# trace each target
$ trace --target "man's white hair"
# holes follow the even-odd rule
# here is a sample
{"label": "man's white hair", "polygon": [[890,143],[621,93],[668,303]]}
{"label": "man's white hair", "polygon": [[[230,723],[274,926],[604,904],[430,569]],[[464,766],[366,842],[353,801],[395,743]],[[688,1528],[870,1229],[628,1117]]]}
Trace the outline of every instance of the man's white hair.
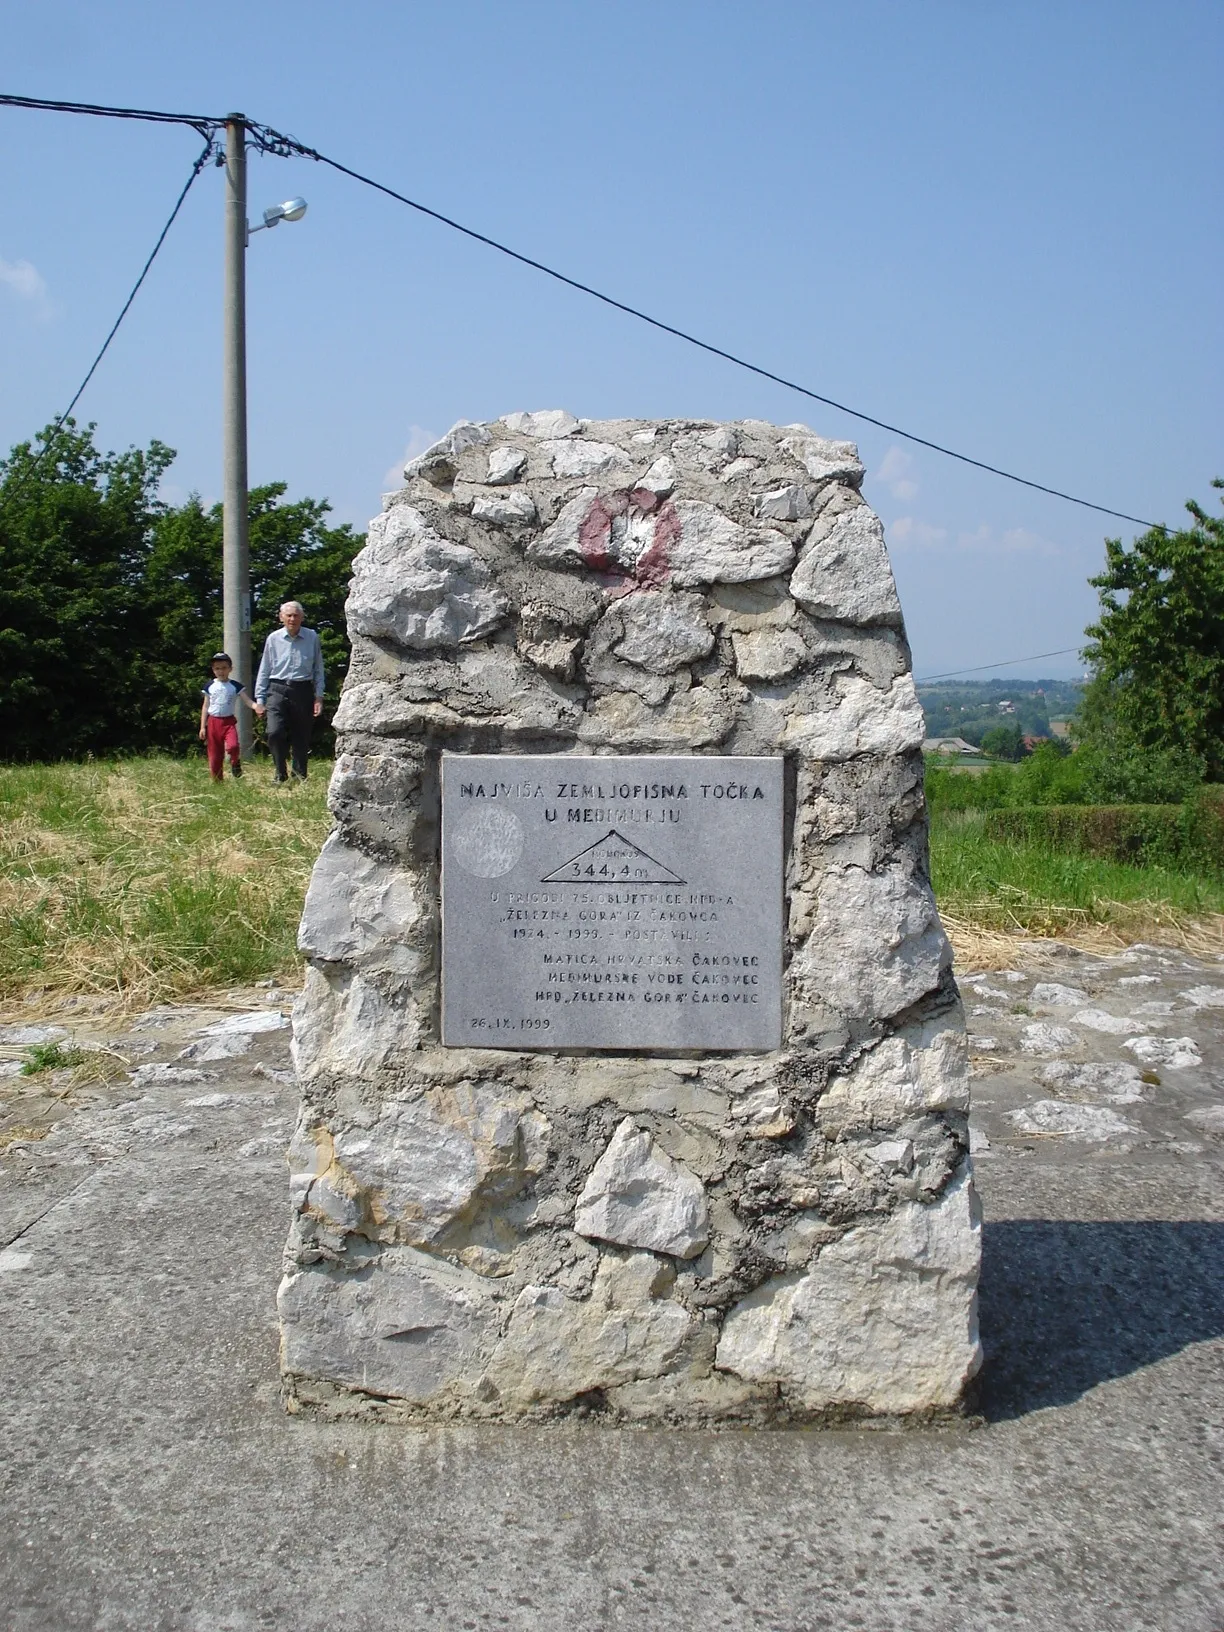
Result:
{"label": "man's white hair", "polygon": [[301,603],[295,600],[290,600],[281,604],[279,608],[279,612],[294,611],[304,617],[305,610]]}

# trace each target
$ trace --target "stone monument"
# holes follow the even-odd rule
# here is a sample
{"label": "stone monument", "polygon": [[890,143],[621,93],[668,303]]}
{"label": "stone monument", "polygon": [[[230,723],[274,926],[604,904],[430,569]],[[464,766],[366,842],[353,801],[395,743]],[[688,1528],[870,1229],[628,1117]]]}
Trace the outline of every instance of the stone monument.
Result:
{"label": "stone monument", "polygon": [[303,1108],[290,1152],[293,1219],[280,1298],[283,1373],[290,1408],[428,1419],[532,1420],[581,1411],[617,1423],[781,1423],[954,1411],[980,1362],[975,1305],[981,1233],[969,1169],[965,1025],[928,879],[920,711],[881,525],[858,492],[864,472],[853,445],[762,422],[587,421],[554,410],[459,426],[409,465],[358,555],[347,612],[354,653],[338,713],[332,832],[314,869],[299,938],[309,966],[293,1029]]}

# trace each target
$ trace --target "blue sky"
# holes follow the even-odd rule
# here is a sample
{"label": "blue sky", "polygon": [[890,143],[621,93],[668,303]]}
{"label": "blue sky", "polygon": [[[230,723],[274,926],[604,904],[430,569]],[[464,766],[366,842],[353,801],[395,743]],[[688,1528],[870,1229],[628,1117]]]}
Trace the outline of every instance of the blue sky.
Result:
{"label": "blue sky", "polygon": [[[143,0],[4,2],[4,91],[221,114],[235,107],[516,247],[835,398],[977,456],[1139,516],[1175,520],[1224,468],[1220,431],[1224,11],[1217,3],[897,4],[473,0],[461,6],[216,0],[205,9]],[[251,476],[332,500],[337,517],[363,525],[405,454],[458,419],[556,405],[582,415],[757,416],[858,440],[869,469],[866,493],[884,517],[919,676],[1077,644],[1096,604],[1085,578],[1100,565],[1104,535],[1136,530],[959,466],[755,378],[607,310],[307,160],[251,160],[251,212],[299,192],[311,203],[304,222],[255,237],[249,255]],[[0,444],[25,438],[61,410],[109,327],[199,149],[193,132],[0,109]],[[167,495],[218,495],[222,174],[210,169],[197,185],[138,302],[78,410],[108,447],[161,438],[179,451]],[[1014,676],[1076,673],[1074,657],[1004,669]]]}

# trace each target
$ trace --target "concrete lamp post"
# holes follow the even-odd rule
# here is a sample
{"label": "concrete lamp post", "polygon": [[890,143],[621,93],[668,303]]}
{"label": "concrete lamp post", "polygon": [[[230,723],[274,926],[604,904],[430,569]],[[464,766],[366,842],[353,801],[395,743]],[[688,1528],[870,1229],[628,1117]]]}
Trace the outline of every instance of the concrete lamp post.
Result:
{"label": "concrete lamp post", "polygon": [[[277,226],[280,221],[299,221],[307,211],[306,201],[298,197],[264,210],[262,223],[252,228],[246,218],[247,200],[244,115],[232,114],[226,121],[226,156],[223,354],[223,641],[234,662],[234,678],[248,686],[252,685],[251,618],[248,507],[245,298],[245,253],[252,233]],[[238,711],[239,748],[246,759],[252,746],[252,717],[247,710]]]}

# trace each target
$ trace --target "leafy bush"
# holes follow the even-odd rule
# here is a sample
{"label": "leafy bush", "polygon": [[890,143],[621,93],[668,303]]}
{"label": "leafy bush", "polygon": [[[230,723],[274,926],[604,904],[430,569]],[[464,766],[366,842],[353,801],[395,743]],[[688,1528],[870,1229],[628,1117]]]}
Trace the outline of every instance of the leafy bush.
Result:
{"label": "leafy bush", "polygon": [[1057,853],[1088,856],[1135,865],[1189,868],[1214,876],[1224,875],[1224,804],[1217,796],[1222,790],[1214,789],[1182,805],[1079,805],[997,809],[986,814],[983,833],[989,840],[1047,847]]}
{"label": "leafy bush", "polygon": [[1088,763],[1081,755],[1072,755],[1060,744],[1052,740],[1041,743],[1017,767],[997,763],[979,774],[928,763],[926,775],[927,802],[932,811],[990,810],[1035,805],[1065,805],[1085,802],[1089,796],[1086,786]]}
{"label": "leafy bush", "polygon": [[[1141,750],[1171,750],[1198,760],[1214,775],[1224,774],[1224,518],[1212,516],[1192,501],[1186,507],[1194,524],[1179,531],[1151,528],[1125,549],[1119,539],[1106,540],[1106,571],[1089,581],[1098,592],[1102,614],[1086,632],[1092,640],[1084,654],[1094,671],[1080,710],[1084,741],[1112,752],[1117,740],[1134,742]],[[1224,490],[1224,480],[1211,485]]]}
{"label": "leafy bush", "polygon": [[926,780],[928,804],[933,811],[1018,809],[1033,806],[1110,805],[1178,807],[1194,798],[1203,781],[1204,761],[1185,749],[1146,749],[1116,741],[1112,750],[1094,745],[1072,754],[1055,741],[1044,742],[1015,767],[996,763],[980,775],[929,763]]}
{"label": "leafy bush", "polygon": [[1075,758],[1082,760],[1083,787],[1089,799],[1096,804],[1179,805],[1190,799],[1201,785],[1207,768],[1206,761],[1193,751],[1182,748],[1144,748],[1118,731],[1106,743],[1086,745]]}

